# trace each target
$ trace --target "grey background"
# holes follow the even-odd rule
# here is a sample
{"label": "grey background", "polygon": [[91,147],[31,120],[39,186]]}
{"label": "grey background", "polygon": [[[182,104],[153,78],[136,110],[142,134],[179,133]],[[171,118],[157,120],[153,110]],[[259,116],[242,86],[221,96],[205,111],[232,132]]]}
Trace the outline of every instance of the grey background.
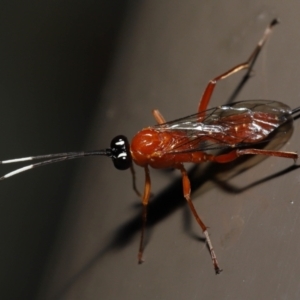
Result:
{"label": "grey background", "polygon": [[[191,170],[194,190],[193,199],[197,210],[210,229],[211,236],[223,273],[215,275],[200,231],[185,205],[178,172],[151,170],[153,199],[150,204],[145,264],[137,265],[140,222],[140,203],[132,190],[130,173],[115,170],[110,160],[102,156],[41,168],[2,182],[0,190],[0,241],[0,299],[7,299],[289,299],[299,299],[300,287],[298,276],[300,270],[299,255],[299,169],[268,179],[292,165],[291,161],[272,157],[227,181],[220,180],[235,175],[240,165],[231,165],[234,171],[226,174],[224,166],[210,165]],[[255,67],[255,74],[238,99],[273,99],[282,101],[293,107],[299,106],[299,46],[299,1],[192,1],[90,1],[71,3],[56,1],[0,2],[0,102],[0,157],[4,159],[41,154],[108,147],[111,139],[118,134],[124,134],[131,138],[141,128],[154,124],[151,109],[158,108],[169,121],[196,112],[198,102],[208,80],[247,59],[271,18],[278,16],[281,20]],[[217,85],[211,107],[225,103],[241,76],[237,75]],[[300,124],[296,121],[294,135],[283,150],[299,151]],[[143,170],[138,170],[138,187],[143,188]],[[15,166],[2,166],[3,175]],[[212,183],[212,174],[223,183]],[[225,183],[234,186],[226,189]]]}

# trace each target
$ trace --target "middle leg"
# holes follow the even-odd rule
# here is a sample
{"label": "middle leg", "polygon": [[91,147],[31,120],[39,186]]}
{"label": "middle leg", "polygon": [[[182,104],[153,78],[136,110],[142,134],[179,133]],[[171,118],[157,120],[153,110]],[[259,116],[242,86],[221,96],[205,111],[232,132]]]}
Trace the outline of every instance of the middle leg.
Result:
{"label": "middle leg", "polygon": [[197,222],[201,228],[206,239],[206,242],[208,246],[213,264],[216,273],[218,274],[223,270],[219,267],[218,263],[217,258],[212,245],[208,232],[207,227],[203,222],[199,216],[192,202],[190,197],[191,191],[190,180],[189,180],[187,172],[182,164],[181,164],[177,167],[181,172],[182,176],[182,180],[184,196],[195,218]]}
{"label": "middle leg", "polygon": [[162,124],[167,122],[166,121],[162,114],[161,114],[159,110],[155,109],[152,112],[153,115],[158,124]]}

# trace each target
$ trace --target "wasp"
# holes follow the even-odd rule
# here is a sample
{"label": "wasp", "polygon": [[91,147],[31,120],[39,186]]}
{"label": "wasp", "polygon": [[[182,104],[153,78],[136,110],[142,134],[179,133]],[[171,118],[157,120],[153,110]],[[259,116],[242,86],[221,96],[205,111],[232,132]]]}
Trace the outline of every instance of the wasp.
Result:
{"label": "wasp", "polygon": [[[115,167],[120,170],[131,169],[133,181],[133,188],[142,201],[142,226],[138,257],[138,262],[143,263],[144,238],[147,216],[147,209],[151,192],[151,183],[149,167],[158,169],[167,168],[177,169],[181,172],[183,189],[183,194],[193,215],[200,227],[205,237],[216,274],[222,271],[219,265],[208,231],[207,227],[198,214],[191,199],[191,185],[184,163],[191,162],[197,164],[204,162],[227,163],[233,161],[239,157],[247,155],[258,155],[282,157],[296,160],[298,157],[297,153],[264,149],[261,146],[270,141],[274,133],[286,125],[292,127],[293,115],[300,111],[300,107],[293,110],[285,104],[277,101],[263,100],[242,101],[209,109],[207,108],[214,90],[218,81],[222,80],[242,70],[251,69],[262,48],[278,21],[274,19],[269,25],[252,53],[246,62],[237,65],[226,72],[210,80],[200,100],[197,113],[172,121],[167,122],[161,113],[157,110],[153,110],[153,115],[158,125],[144,128],[135,135],[130,143],[125,136],[119,135],[112,139],[109,149],[80,152],[71,152],[36,156],[0,161],[1,164],[13,163],[34,160],[42,160],[42,161],[20,168],[1,177],[0,181],[12,176],[34,168],[58,162],[90,156],[106,156],[111,158]],[[145,176],[144,193],[140,194],[135,183],[135,177],[134,164],[144,168]]]}

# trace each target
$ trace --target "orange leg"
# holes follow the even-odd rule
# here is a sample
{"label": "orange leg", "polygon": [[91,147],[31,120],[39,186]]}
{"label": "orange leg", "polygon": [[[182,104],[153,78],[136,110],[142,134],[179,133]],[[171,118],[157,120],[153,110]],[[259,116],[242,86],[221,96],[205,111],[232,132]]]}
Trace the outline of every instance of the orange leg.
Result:
{"label": "orange leg", "polygon": [[274,151],[270,150],[258,149],[237,149],[225,154],[223,154],[215,156],[210,156],[208,160],[220,163],[225,163],[230,162],[234,160],[243,155],[262,155],[279,157],[288,158],[296,160],[298,158],[298,154],[294,152]]}
{"label": "orange leg", "polygon": [[[143,262],[144,241],[144,235],[146,226],[147,216],[147,210],[149,199],[151,195],[151,182],[149,170],[148,166],[147,166],[143,169],[145,169],[145,181],[144,194],[142,200],[142,206],[143,204],[142,213],[142,225],[140,241],[138,257],[138,262],[139,264]],[[166,122],[164,118],[161,113],[157,110],[153,110],[153,115],[158,124],[161,124]],[[132,168],[132,173],[134,177],[134,171]],[[134,186],[135,191],[137,191],[135,187],[135,183]]]}
{"label": "orange leg", "polygon": [[138,257],[138,262],[139,264],[143,262],[143,257],[142,259],[144,247],[144,234],[146,225],[147,215],[147,209],[150,196],[151,184],[150,175],[148,166],[147,166],[144,168],[145,172],[145,184],[143,197],[142,202],[142,227],[140,241]]}
{"label": "orange leg", "polygon": [[158,124],[162,124],[167,122],[166,121],[165,119],[159,111],[159,110],[156,109],[152,111],[152,113],[154,117]]}
{"label": "orange leg", "polygon": [[206,225],[203,222],[199,216],[191,200],[190,196],[191,192],[190,181],[188,177],[187,172],[182,164],[181,163],[178,167],[178,168],[181,172],[182,176],[183,190],[185,199],[186,199],[189,206],[197,222],[201,228],[205,236],[206,240],[211,256],[214,268],[217,274],[221,272],[222,271],[219,267],[216,255],[213,248],[207,229]]}
{"label": "orange leg", "polygon": [[198,108],[199,113],[207,109],[208,104],[210,100],[215,87],[217,82],[226,78],[234,74],[235,73],[248,68],[252,67],[253,64],[260,52],[267,39],[272,31],[273,25],[274,27],[277,23],[278,25],[278,19],[274,19],[270,24],[265,31],[263,36],[250,56],[246,62],[239,64],[228,71],[216,77],[209,82],[200,101]]}
{"label": "orange leg", "polygon": [[139,198],[141,198],[141,193],[139,191],[136,186],[136,175],[133,164],[132,164],[130,168],[132,176],[132,185],[133,189]]}

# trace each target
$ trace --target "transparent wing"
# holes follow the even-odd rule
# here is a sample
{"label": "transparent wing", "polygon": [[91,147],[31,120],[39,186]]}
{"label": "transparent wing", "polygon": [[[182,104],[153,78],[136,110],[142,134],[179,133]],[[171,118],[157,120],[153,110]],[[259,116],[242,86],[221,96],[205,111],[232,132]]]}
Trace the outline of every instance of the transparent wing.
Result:
{"label": "transparent wing", "polygon": [[[243,101],[209,109],[205,111],[159,125],[154,126],[157,130],[166,131],[170,131],[175,137],[176,145],[170,145],[170,149],[165,150],[171,153],[217,150],[218,149],[229,149],[253,146],[255,144],[259,144],[267,142],[270,138],[271,134],[282,125],[288,123],[292,124],[292,110],[286,105],[280,102],[265,100],[253,100],[251,101]],[[285,130],[276,135],[277,139],[285,135]]]}

